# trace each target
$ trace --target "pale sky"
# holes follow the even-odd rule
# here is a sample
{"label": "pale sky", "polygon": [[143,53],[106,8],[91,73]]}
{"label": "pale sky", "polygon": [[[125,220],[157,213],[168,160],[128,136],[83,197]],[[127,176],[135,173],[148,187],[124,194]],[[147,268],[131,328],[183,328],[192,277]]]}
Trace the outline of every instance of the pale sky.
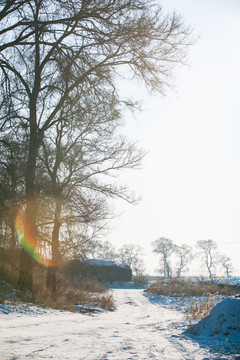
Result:
{"label": "pale sky", "polygon": [[[152,97],[142,91],[138,94],[143,101],[144,112],[135,114],[135,119],[126,119],[126,132],[131,139],[138,140],[140,146],[149,152],[143,162],[142,170],[124,172],[120,179],[143,197],[139,205],[132,206],[117,200],[116,209],[123,214],[112,222],[113,230],[108,236],[108,240],[118,247],[125,243],[140,244],[144,249],[147,272],[153,274],[159,263],[158,257],[152,253],[151,242],[160,237],[169,238],[179,245],[185,243],[193,246],[199,240],[212,239],[218,243],[218,251],[231,257],[237,274],[240,274],[240,123],[240,103],[239,99],[240,91],[240,0],[160,0],[164,10],[174,9],[186,19],[186,24],[192,24],[194,36],[199,37],[194,46],[189,49],[188,60],[189,66],[176,69],[175,92],[169,90],[166,97],[156,96]],[[133,83],[132,90],[135,94],[138,89]],[[193,265],[197,270],[199,265]]]}

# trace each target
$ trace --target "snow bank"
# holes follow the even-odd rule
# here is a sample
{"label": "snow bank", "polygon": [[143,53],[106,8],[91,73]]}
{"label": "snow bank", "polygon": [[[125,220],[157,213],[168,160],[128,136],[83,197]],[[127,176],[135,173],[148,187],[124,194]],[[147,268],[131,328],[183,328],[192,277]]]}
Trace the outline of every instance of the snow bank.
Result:
{"label": "snow bank", "polygon": [[19,303],[16,305],[14,305],[7,301],[5,301],[4,304],[0,304],[0,316],[5,315],[13,315],[19,317],[23,315],[34,316],[32,317],[39,315],[39,316],[53,314],[53,315],[64,312],[72,314],[71,313],[67,311],[48,308],[43,308],[39,306],[34,305],[30,303]]}
{"label": "snow bank", "polygon": [[199,343],[203,343],[204,341],[210,337],[212,346],[216,345],[218,348],[220,343],[222,348],[235,353],[240,353],[240,297],[231,297],[226,299],[225,299],[216,305],[211,311],[209,315],[199,321],[197,324],[193,325],[184,332],[184,334],[190,336],[194,336]]}

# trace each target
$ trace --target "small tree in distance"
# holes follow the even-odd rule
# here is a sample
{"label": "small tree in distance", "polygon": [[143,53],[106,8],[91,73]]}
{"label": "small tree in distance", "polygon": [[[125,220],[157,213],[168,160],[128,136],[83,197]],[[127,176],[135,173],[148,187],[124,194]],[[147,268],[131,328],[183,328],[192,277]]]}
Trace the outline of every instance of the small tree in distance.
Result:
{"label": "small tree in distance", "polygon": [[192,261],[193,257],[192,251],[191,247],[185,244],[184,244],[180,246],[175,246],[175,254],[177,258],[176,273],[176,277],[179,278],[180,278],[183,271],[187,271],[188,269],[187,267],[190,262]]}
{"label": "small tree in distance", "polygon": [[231,260],[228,256],[220,254],[219,257],[218,262],[219,260],[219,264],[224,271],[227,278],[229,278],[231,275],[231,271],[232,273],[233,268]]}
{"label": "small tree in distance", "polygon": [[200,240],[198,241],[197,242],[197,246],[200,250],[200,255],[202,259],[202,260],[206,267],[209,275],[210,280],[213,281],[215,267],[216,267],[218,261],[217,256],[216,250],[217,248],[216,242],[212,240]]}
{"label": "small tree in distance", "polygon": [[157,239],[152,243],[153,247],[153,252],[160,254],[162,259],[161,263],[160,272],[163,273],[164,277],[168,279],[172,278],[172,271],[169,257],[175,252],[176,247],[172,240],[163,237],[158,239]]}
{"label": "small tree in distance", "polygon": [[105,241],[101,243],[100,244],[97,255],[99,257],[97,258],[108,260],[113,262],[117,260],[118,256],[116,248],[110,242],[106,240],[107,241]]}
{"label": "small tree in distance", "polygon": [[118,254],[118,261],[125,265],[131,266],[130,267],[134,276],[141,276],[144,274],[145,268],[144,263],[142,257],[143,253],[142,249],[143,250],[141,246],[132,244],[125,244],[119,249]]}

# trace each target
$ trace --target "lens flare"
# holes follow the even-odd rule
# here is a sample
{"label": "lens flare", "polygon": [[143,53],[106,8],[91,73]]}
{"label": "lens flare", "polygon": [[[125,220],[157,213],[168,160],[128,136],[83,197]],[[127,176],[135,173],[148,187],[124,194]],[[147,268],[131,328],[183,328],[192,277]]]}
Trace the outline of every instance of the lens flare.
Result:
{"label": "lens flare", "polygon": [[46,258],[41,254],[41,247],[40,247],[32,229],[29,225],[26,220],[26,215],[23,209],[20,209],[17,214],[15,224],[17,235],[22,247],[23,247],[25,251],[29,253],[34,260],[43,265],[48,267],[55,266],[56,266],[53,261]]}

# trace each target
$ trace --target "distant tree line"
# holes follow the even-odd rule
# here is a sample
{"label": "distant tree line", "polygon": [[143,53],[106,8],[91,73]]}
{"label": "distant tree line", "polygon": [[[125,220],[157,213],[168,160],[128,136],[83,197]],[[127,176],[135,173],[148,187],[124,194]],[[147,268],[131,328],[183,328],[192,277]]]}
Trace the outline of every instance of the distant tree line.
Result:
{"label": "distant tree line", "polygon": [[201,240],[197,241],[196,246],[198,250],[194,252],[193,248],[185,244],[178,246],[172,240],[162,237],[155,240],[152,244],[154,253],[160,255],[160,264],[159,273],[163,275],[166,279],[179,278],[181,277],[183,273],[188,271],[191,274],[190,266],[192,261],[194,261],[195,256],[199,256],[201,260],[204,269],[205,269],[210,280],[213,281],[214,277],[216,276],[217,272],[227,277],[230,277],[233,270],[231,259],[225,255],[217,252],[217,245],[215,241],[211,240]]}

